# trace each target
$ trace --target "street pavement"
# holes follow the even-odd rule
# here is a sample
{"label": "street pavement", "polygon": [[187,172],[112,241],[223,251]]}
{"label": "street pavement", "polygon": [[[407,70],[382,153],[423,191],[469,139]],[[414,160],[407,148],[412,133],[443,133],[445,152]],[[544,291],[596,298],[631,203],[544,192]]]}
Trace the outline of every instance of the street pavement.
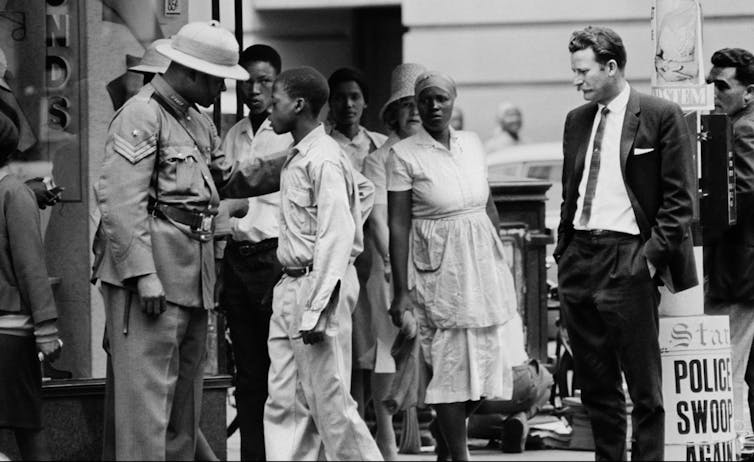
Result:
{"label": "street pavement", "polygon": [[[550,450],[530,450],[517,454],[505,454],[498,449],[486,448],[486,440],[470,440],[470,453],[472,461],[594,461],[594,453],[590,451]],[[227,461],[240,461],[240,437],[237,430],[227,441]],[[431,446],[424,447],[421,454],[399,454],[398,461],[435,461],[436,457]],[[235,409],[229,405],[227,409],[228,424],[235,415]]]}

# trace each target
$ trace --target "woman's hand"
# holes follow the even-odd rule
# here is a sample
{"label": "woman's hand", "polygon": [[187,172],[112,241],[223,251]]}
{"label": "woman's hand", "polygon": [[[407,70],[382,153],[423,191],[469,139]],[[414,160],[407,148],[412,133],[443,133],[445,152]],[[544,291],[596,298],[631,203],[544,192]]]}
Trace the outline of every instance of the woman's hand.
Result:
{"label": "woman's hand", "polygon": [[389,312],[391,319],[393,323],[396,327],[401,327],[403,314],[406,310],[410,310],[411,302],[409,297],[407,293],[398,293],[393,300],[390,307]]}

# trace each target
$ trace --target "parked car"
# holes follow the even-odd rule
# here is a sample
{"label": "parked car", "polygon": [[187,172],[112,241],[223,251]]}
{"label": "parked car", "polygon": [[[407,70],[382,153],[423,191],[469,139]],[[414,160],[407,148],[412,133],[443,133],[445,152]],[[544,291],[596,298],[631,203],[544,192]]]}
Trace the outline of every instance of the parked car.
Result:
{"label": "parked car", "polygon": [[[488,168],[488,177],[493,180],[506,177],[529,178],[547,181],[553,184],[546,193],[547,199],[545,205],[545,225],[555,237],[559,221],[562,190],[562,144],[558,142],[527,144],[510,147],[488,154],[487,158]],[[555,244],[547,245],[547,278],[551,285],[557,285],[557,267],[552,256]]]}

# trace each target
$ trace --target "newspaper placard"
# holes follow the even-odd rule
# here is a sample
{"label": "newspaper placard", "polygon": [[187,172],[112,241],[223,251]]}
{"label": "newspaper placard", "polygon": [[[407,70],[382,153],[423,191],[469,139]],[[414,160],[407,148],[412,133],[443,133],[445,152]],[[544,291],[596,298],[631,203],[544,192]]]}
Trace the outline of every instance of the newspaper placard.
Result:
{"label": "newspaper placard", "polygon": [[654,54],[654,70],[651,76],[652,94],[676,102],[685,110],[710,110],[714,108],[714,91],[712,86],[706,83],[702,53],[702,18],[700,0],[654,0],[652,8],[652,39]]}
{"label": "newspaper placard", "polygon": [[735,460],[735,448],[733,391],[730,349],[730,330],[727,316],[689,316],[661,318],[659,336],[662,362],[663,392],[666,416],[666,460]]}

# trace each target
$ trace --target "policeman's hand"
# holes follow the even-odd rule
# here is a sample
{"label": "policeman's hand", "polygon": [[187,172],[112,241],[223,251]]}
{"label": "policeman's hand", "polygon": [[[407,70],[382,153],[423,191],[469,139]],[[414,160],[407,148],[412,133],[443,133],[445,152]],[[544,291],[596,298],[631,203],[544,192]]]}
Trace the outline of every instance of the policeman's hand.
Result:
{"label": "policeman's hand", "polygon": [[63,343],[59,338],[55,338],[55,339],[42,343],[37,344],[37,348],[40,353],[44,356],[44,358],[51,362],[55,361],[59,357],[63,344]]}
{"label": "policeman's hand", "polygon": [[394,298],[391,304],[389,311],[390,316],[392,321],[395,326],[400,328],[402,325],[403,314],[406,310],[410,308],[410,304],[411,302],[408,293],[398,293]]}
{"label": "policeman's hand", "polygon": [[158,316],[166,310],[166,304],[165,295],[162,284],[156,274],[152,273],[139,278],[137,284],[138,293],[142,304],[142,309],[147,315]]}

